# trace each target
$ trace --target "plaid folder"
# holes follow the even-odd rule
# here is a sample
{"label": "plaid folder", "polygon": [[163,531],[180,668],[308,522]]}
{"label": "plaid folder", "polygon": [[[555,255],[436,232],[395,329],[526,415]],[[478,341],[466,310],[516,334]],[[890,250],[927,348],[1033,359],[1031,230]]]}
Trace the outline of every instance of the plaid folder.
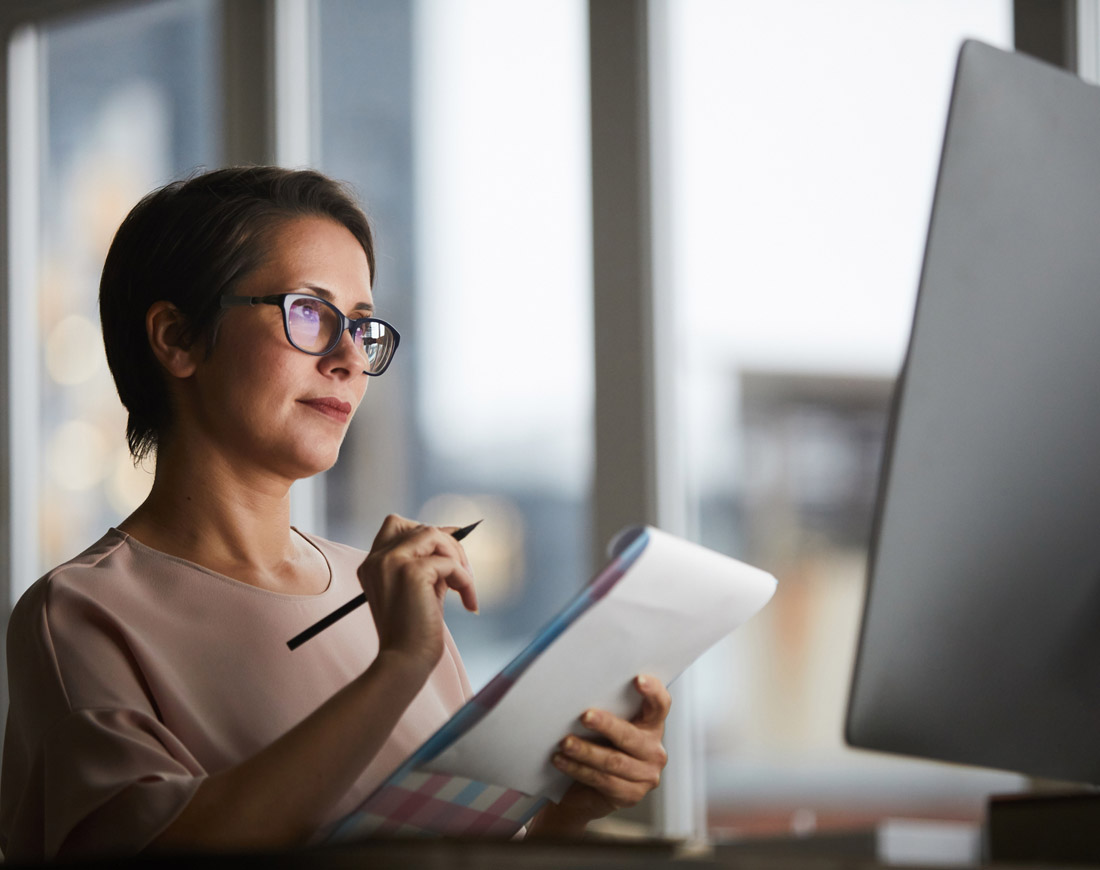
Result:
{"label": "plaid folder", "polygon": [[354,813],[346,818],[331,835],[337,839],[355,839],[374,834],[403,835],[511,837],[519,831],[546,802],[546,798],[527,796],[516,790],[482,783],[461,777],[412,770],[400,777],[386,782]]}

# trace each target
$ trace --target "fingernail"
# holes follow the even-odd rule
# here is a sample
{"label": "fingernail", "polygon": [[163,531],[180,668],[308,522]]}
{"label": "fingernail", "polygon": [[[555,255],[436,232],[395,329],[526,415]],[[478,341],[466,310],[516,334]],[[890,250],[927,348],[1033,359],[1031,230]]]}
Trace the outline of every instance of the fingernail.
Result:
{"label": "fingernail", "polygon": [[571,737],[567,737],[562,740],[561,744],[562,750],[569,751],[573,749],[575,745],[575,740]]}
{"label": "fingernail", "polygon": [[566,766],[566,761],[564,757],[559,754],[555,754],[552,758],[552,762],[555,766],[560,768]]}
{"label": "fingernail", "polygon": [[595,723],[596,718],[595,714],[591,711],[587,711],[581,715],[581,721],[583,725],[589,726]]}
{"label": "fingernail", "polygon": [[647,688],[648,682],[645,676],[639,675],[636,679],[636,683],[638,688],[643,690]]}

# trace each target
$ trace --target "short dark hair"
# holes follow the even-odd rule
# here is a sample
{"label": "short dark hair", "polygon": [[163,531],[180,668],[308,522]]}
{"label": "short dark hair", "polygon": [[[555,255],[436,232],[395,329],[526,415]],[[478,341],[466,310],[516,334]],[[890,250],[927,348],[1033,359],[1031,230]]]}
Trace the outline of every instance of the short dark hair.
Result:
{"label": "short dark hair", "polygon": [[289,170],[269,165],[221,169],[173,182],[148,194],[132,209],[115,234],[101,276],[99,303],[106,356],[121,401],[128,411],[127,442],[136,462],[155,451],[172,417],[168,389],[146,336],[145,315],[154,302],[166,299],[186,316],[185,343],[204,342],[209,348],[223,312],[219,299],[264,262],[272,232],[291,218],[313,216],[329,218],[345,226],[363,247],[374,282],[375,260],[371,228],[350,187],[313,170]]}

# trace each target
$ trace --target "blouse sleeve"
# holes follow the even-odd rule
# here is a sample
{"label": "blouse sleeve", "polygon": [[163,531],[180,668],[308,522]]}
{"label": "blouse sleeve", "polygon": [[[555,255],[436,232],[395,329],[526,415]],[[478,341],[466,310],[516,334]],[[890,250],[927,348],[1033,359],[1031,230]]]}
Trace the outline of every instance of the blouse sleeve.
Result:
{"label": "blouse sleeve", "polygon": [[[47,584],[39,583],[22,598],[12,615],[7,638],[10,704],[4,746],[2,780],[0,784],[0,846],[7,860],[40,861],[62,856],[132,854],[147,846],[183,809],[206,774],[189,752],[159,721],[123,644],[112,638],[109,627],[92,621],[85,632],[65,632],[64,660],[78,654],[84,664],[76,675],[61,667],[51,630],[52,615]],[[101,706],[75,702],[69,685],[78,680],[80,701],[100,696],[107,702]]]}

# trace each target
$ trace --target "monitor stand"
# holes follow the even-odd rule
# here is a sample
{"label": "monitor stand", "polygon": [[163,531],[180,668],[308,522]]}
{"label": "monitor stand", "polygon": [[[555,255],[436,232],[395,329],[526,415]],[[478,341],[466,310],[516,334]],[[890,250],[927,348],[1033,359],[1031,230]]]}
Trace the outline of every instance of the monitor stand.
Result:
{"label": "monitor stand", "polygon": [[992,796],[989,802],[987,837],[988,849],[987,861],[995,862],[1026,862],[1033,861],[1079,863],[1095,863],[1100,860],[1100,791],[1020,794]]}

